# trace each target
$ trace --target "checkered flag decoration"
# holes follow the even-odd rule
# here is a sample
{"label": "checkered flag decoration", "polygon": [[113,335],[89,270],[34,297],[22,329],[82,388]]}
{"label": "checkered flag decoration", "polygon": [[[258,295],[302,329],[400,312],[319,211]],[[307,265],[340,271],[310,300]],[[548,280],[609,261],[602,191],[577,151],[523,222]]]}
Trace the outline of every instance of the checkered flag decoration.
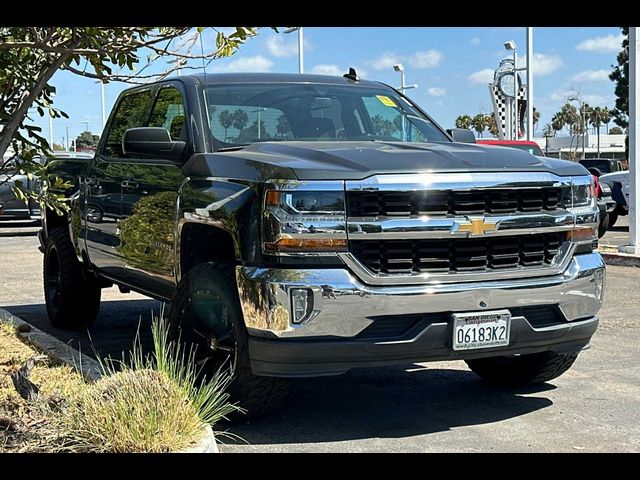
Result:
{"label": "checkered flag decoration", "polygon": [[[489,84],[489,89],[494,111],[494,118],[495,118],[498,130],[498,136],[500,140],[504,140],[506,138],[507,120],[507,106],[509,99],[504,96],[496,84]],[[518,97],[519,110],[522,111],[523,102],[526,101],[526,86],[520,86]],[[522,119],[520,121],[520,131],[524,131],[524,123]],[[519,113],[519,118],[521,118],[520,111]]]}

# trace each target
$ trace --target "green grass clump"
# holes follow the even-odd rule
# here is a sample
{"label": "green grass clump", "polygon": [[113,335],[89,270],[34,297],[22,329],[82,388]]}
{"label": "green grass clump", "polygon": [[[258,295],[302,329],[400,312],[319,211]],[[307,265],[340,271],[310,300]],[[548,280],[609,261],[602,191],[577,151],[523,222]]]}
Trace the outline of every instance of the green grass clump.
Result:
{"label": "green grass clump", "polygon": [[219,371],[213,378],[197,381],[198,371],[195,366],[193,349],[184,350],[179,342],[169,342],[165,320],[154,319],[152,326],[154,349],[151,354],[143,355],[138,336],[131,358],[115,363],[111,361],[103,362],[103,377],[80,392],[58,413],[59,430],[62,434],[60,440],[66,450],[98,452],[167,452],[187,448],[202,437],[206,424],[214,425],[238,408],[228,402],[227,388],[232,378],[226,371]]}

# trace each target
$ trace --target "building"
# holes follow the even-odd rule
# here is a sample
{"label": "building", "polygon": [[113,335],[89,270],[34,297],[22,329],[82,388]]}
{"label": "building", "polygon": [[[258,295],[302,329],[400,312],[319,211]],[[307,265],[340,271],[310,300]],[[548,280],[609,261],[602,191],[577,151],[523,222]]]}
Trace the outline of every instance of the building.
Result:
{"label": "building", "polygon": [[[600,134],[599,139],[600,147],[598,151],[598,135],[587,133],[584,137],[585,146],[584,151],[585,153],[584,158],[599,158],[626,159],[625,146],[625,134]],[[583,135],[577,135],[573,137],[569,136],[534,138],[546,155],[552,157],[566,159],[572,159],[571,153],[574,152],[574,158],[582,158],[583,144]]]}

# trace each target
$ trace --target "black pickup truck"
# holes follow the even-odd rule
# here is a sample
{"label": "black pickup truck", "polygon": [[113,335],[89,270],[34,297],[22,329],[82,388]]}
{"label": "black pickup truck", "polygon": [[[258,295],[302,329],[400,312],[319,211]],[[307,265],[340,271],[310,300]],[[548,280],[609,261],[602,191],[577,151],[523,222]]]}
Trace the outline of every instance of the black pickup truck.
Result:
{"label": "black pickup truck", "polygon": [[471,369],[486,380],[507,386],[549,381],[568,369],[596,330],[606,274],[601,256],[596,252],[598,215],[591,175],[577,163],[536,157],[522,151],[457,142],[413,102],[386,84],[361,80],[352,72],[343,77],[283,74],[216,74],[185,76],[129,89],[121,93],[107,123],[94,159],[87,165],[60,161],[54,170],[75,182],[70,211],[63,217],[47,211],[40,236],[44,258],[45,297],[50,320],[60,327],[85,328],[98,316],[101,289],[114,284],[170,303],[171,333],[197,346],[197,358],[210,372],[229,359],[234,366],[233,396],[254,414],[276,405],[285,395],[289,378],[340,374],[354,368],[439,360],[465,360]]}

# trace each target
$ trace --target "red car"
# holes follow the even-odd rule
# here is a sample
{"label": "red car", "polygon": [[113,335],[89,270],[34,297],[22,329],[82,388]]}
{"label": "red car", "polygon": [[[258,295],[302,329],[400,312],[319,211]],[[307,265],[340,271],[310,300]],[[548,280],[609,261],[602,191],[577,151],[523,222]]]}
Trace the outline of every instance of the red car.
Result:
{"label": "red car", "polygon": [[543,152],[537,143],[533,141],[525,141],[505,140],[489,139],[491,140],[478,139],[477,144],[494,145],[506,147],[515,148],[526,151],[533,155],[538,156],[545,156]]}

